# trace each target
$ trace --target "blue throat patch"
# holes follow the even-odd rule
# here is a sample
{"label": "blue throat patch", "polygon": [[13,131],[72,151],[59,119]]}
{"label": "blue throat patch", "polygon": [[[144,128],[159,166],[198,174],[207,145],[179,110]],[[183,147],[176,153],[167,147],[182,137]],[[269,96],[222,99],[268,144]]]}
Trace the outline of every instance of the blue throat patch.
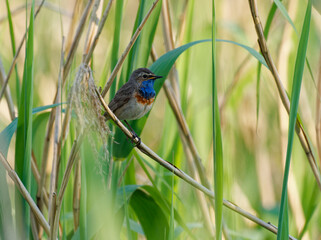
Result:
{"label": "blue throat patch", "polygon": [[149,80],[142,82],[142,83],[139,89],[139,94],[144,98],[148,100],[155,97],[156,93],[153,87],[154,85],[154,81],[156,80]]}

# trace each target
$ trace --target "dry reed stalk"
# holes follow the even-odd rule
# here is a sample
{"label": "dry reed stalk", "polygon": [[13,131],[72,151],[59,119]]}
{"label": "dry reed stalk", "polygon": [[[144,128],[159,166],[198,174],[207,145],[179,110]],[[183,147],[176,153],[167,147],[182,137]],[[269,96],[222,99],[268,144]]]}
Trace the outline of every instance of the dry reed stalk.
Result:
{"label": "dry reed stalk", "polygon": [[87,32],[86,36],[85,41],[83,52],[84,53],[83,57],[85,57],[85,53],[87,53],[90,46],[92,42],[92,39],[97,30],[98,21],[99,21],[101,14],[102,10],[102,6],[104,1],[99,0],[95,0],[95,1],[92,8],[91,15],[89,19],[88,27],[87,28]]}
{"label": "dry reed stalk", "polygon": [[[37,167],[36,161],[34,157],[33,152],[32,153],[31,164],[31,168],[37,184],[39,189],[40,181],[40,175],[39,171]],[[44,202],[47,207],[48,207],[48,205],[49,199],[48,194],[44,186],[42,189],[42,193],[44,198]]]}
{"label": "dry reed stalk", "polygon": [[8,162],[1,152],[0,153],[0,158],[1,162],[7,171],[9,176],[14,182],[18,189],[29,205],[31,210],[37,219],[40,224],[44,229],[49,236],[50,231],[50,227],[46,220],[39,209],[38,208],[36,204],[33,200],[28,191],[23,184],[19,177],[14,170],[13,170]]}
{"label": "dry reed stalk", "polygon": [[76,231],[79,226],[80,207],[80,199],[81,181],[81,163],[80,161],[76,161],[74,170],[75,172],[74,182],[73,189],[73,205],[74,227],[74,231]]}
{"label": "dry reed stalk", "polygon": [[[83,32],[86,20],[93,2],[93,0],[89,0],[82,15],[81,19],[78,25],[75,36],[73,39],[68,56],[67,57],[66,63],[64,65],[63,71],[62,88],[64,87],[65,81],[68,74],[70,70],[71,62],[74,56],[80,40],[80,38]],[[47,168],[49,144],[50,142],[52,129],[56,114],[56,110],[54,107],[51,112],[50,117],[48,122],[46,134],[42,159],[42,163],[40,175],[41,175],[40,181],[41,185],[39,186],[41,190],[45,183],[46,169]],[[56,103],[58,99],[57,96],[58,95],[58,91],[56,91],[56,94],[53,103]],[[38,194],[40,197],[40,201],[42,200],[41,191],[39,192],[38,190]],[[64,125],[62,129],[66,130],[68,124]],[[65,137],[61,133],[62,138]]]}
{"label": "dry reed stalk", "polygon": [[82,136],[81,136],[76,140],[74,141],[73,146],[70,153],[65,172],[63,176],[63,177],[60,189],[58,196],[56,200],[55,210],[56,210],[51,230],[52,234],[51,240],[52,239],[56,239],[57,237],[59,225],[59,220],[62,203],[63,197],[69,180],[72,169],[72,168],[77,157],[77,155],[79,151],[80,144],[76,143],[81,142]]}
{"label": "dry reed stalk", "polygon": [[66,52],[70,52],[71,46],[73,41],[73,37],[78,19],[79,19],[80,11],[82,9],[83,1],[79,0],[76,0],[74,4],[73,10],[72,13],[71,21],[66,39],[65,53]]}
{"label": "dry reed stalk", "polygon": [[108,16],[113,2],[113,0],[109,0],[107,7],[106,7],[102,17],[99,24],[96,34],[92,43],[89,49],[89,44],[88,46],[89,50],[85,52],[87,53],[83,55],[86,57],[85,58],[83,62],[86,64],[88,64],[91,57],[96,46],[100,35],[106,22]]}
{"label": "dry reed stalk", "polygon": [[[51,227],[50,238],[55,240],[57,236],[57,229],[55,229],[54,221],[57,214],[57,206],[56,208],[57,203],[55,198],[57,189],[57,185],[59,172],[60,154],[61,144],[60,146],[61,141],[59,139],[60,126],[61,112],[61,105],[58,105],[56,111],[55,121],[54,144],[54,149],[52,166],[52,170],[50,182],[49,203],[48,211],[49,219],[49,223]],[[56,103],[60,103],[62,87],[62,74],[64,55],[63,51],[64,47],[64,38],[62,39],[61,54],[60,65],[58,77],[57,88]]]}
{"label": "dry reed stalk", "polygon": [[[32,172],[36,181],[36,183],[39,191],[40,179],[40,174],[37,165],[34,153],[32,150],[31,166]],[[36,197],[37,201],[37,205],[40,211],[43,212],[42,206],[44,205],[42,204],[44,203],[47,208],[48,208],[49,201],[49,197],[46,189],[43,187],[42,189],[43,201],[44,202],[40,204],[39,204],[40,202],[38,196]],[[42,237],[43,231],[42,227],[38,224],[37,229],[37,237],[40,238]],[[37,224],[37,222],[34,223]],[[34,229],[33,230],[34,232]]]}
{"label": "dry reed stalk", "polygon": [[[281,100],[288,114],[290,110],[290,102],[283,85],[276,67],[271,56],[264,36],[263,29],[258,12],[257,7],[256,0],[249,0],[249,4],[253,20],[258,38],[258,42],[263,56],[275,81]],[[302,147],[308,159],[311,168],[319,188],[321,191],[321,176],[318,168],[316,164],[315,157],[311,149],[311,147],[304,129],[299,121],[297,119],[295,130],[299,138]]]}
{"label": "dry reed stalk", "polygon": [[118,72],[129,52],[136,40],[143,28],[149,17],[159,1],[160,0],[155,0],[151,7],[139,26],[138,27],[135,32],[131,39],[126,48],[119,59],[110,76],[104,87],[102,92],[102,96],[105,97],[105,96],[112,84]]}
{"label": "dry reed stalk", "polygon": [[85,25],[85,23],[87,19],[91,8],[93,4],[93,0],[89,0],[85,8],[82,16],[78,24],[78,25],[75,36],[71,45],[70,50],[66,59],[64,66],[63,73],[62,86],[64,86],[65,82],[70,70],[72,59],[73,61],[74,56],[79,44],[80,39],[82,35]]}
{"label": "dry reed stalk", "polygon": [[[95,91],[98,98],[105,111],[114,122],[124,133],[128,138],[132,139],[136,146],[140,151],[148,156],[159,164],[167,169],[186,182],[201,191],[208,196],[214,199],[214,192],[200,184],[184,172],[172,164],[163,159],[154,152],[147,146],[142,142],[138,145],[139,139],[132,134],[113,113],[105,102],[102,96],[96,88]],[[248,219],[254,222],[275,234],[277,234],[277,229],[269,223],[267,223],[253,215],[244,210],[231,202],[227,200],[223,199],[223,205],[228,208],[238,213]],[[289,239],[296,239],[291,236],[289,236]]]}
{"label": "dry reed stalk", "polygon": [[[12,63],[10,67],[5,81],[0,92],[0,101],[4,93],[8,83],[11,75],[15,66],[16,62],[22,48],[24,42],[26,38],[29,28],[30,27],[28,27],[21,41],[14,57]],[[45,1],[46,0],[42,0],[41,4],[39,6],[34,15],[34,18],[35,20],[42,7]]]}
{"label": "dry reed stalk", "polygon": [[34,240],[39,240],[38,233],[38,222],[37,222],[33,213],[32,211],[30,214],[30,220],[31,230]]}

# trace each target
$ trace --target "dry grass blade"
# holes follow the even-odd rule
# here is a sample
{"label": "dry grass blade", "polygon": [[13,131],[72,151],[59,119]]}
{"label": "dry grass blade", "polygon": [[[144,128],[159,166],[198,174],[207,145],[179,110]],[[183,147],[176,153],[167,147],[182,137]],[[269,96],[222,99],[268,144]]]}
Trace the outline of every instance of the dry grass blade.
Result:
{"label": "dry grass blade", "polygon": [[[24,42],[26,38],[29,28],[27,28],[25,33],[22,39],[14,57],[11,65],[7,75],[6,80],[5,80],[0,93],[0,101],[5,91],[7,85],[9,81],[11,75],[16,63],[18,57],[22,48]],[[45,1],[46,0],[43,0],[39,6],[35,14],[34,18],[35,20],[42,7]]]}
{"label": "dry grass blade", "polygon": [[[172,164],[166,161],[159,156],[154,152],[147,146],[141,141],[140,144],[136,146],[140,151],[148,156],[159,164],[167,169],[186,182],[197,189],[201,191],[205,194],[211,198],[214,198],[214,192],[200,184],[184,172],[182,171]],[[224,199],[223,200],[224,206],[236,212],[250,220],[254,222],[268,230],[276,234],[277,234],[277,229],[270,224],[265,222],[253,215],[247,212],[236,205]],[[95,90],[101,104],[110,117],[115,123],[124,133],[128,138],[132,139],[135,144],[139,143],[139,139],[133,136],[132,132],[127,129],[122,123],[114,114],[105,102],[102,96],[96,88]],[[291,235],[289,239],[295,239]]]}
{"label": "dry grass blade", "polygon": [[[263,29],[258,12],[256,2],[255,0],[249,0],[249,3],[253,20],[256,30],[258,38],[258,42],[263,56],[273,76],[275,81],[283,104],[289,115],[290,107],[290,102],[280,78],[279,74],[274,63],[267,46],[265,38],[263,33]],[[321,178],[319,170],[316,164],[315,157],[312,152],[311,147],[305,132],[301,124],[297,120],[297,126],[295,130],[299,138],[302,147],[305,152],[319,188],[321,191]]]}
{"label": "dry grass blade", "polygon": [[118,72],[130,50],[134,44],[136,40],[143,28],[149,17],[159,1],[160,0],[155,0],[148,12],[135,32],[125,50],[119,59],[108,80],[104,87],[102,92],[102,96],[105,97],[105,96],[112,84]]}
{"label": "dry grass blade", "polygon": [[81,35],[82,35],[85,25],[85,23],[89,14],[91,8],[93,4],[93,0],[89,0],[86,6],[82,16],[79,22],[74,39],[71,45],[70,50],[67,57],[66,61],[64,65],[63,75],[62,86],[64,86],[65,81],[68,74],[70,70],[71,64],[72,61],[79,43]]}
{"label": "dry grass blade", "polygon": [[87,53],[86,52],[84,63],[87,64],[88,64],[94,50],[96,46],[100,35],[102,31],[108,16],[113,2],[113,0],[110,0],[106,8],[99,24],[97,32],[91,45]]}
{"label": "dry grass blade", "polygon": [[50,226],[49,225],[34,201],[16,173],[11,167],[1,152],[0,153],[0,158],[1,162],[7,171],[9,175],[14,182],[20,192],[25,199],[28,203],[33,213],[42,227],[43,227],[47,234],[49,234],[50,230]]}

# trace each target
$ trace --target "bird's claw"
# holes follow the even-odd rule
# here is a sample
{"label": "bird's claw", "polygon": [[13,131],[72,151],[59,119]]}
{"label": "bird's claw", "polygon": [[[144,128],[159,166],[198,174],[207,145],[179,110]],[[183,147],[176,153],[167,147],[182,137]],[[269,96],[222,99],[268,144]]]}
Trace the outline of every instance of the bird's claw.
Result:
{"label": "bird's claw", "polygon": [[[132,141],[135,145],[135,147],[138,147],[141,143],[141,138],[134,132],[132,132],[133,136],[132,137]],[[137,138],[137,143],[136,141]]]}

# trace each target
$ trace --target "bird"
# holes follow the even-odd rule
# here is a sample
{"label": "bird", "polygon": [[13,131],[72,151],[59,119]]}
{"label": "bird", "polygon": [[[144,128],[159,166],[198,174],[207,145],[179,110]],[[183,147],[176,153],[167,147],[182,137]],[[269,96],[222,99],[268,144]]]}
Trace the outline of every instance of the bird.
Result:
{"label": "bird", "polygon": [[[141,140],[132,128],[128,123],[127,120],[134,120],[138,119],[142,117],[150,111],[155,100],[156,93],[154,89],[154,83],[156,79],[162,78],[162,76],[155,75],[152,71],[147,68],[139,68],[133,71],[128,81],[118,90],[113,98],[108,105],[111,110],[116,116],[119,120],[123,120],[128,126],[131,130],[134,138],[138,137],[138,142],[136,146],[140,144]],[[110,119],[110,117],[106,111],[104,115],[106,121]]]}

